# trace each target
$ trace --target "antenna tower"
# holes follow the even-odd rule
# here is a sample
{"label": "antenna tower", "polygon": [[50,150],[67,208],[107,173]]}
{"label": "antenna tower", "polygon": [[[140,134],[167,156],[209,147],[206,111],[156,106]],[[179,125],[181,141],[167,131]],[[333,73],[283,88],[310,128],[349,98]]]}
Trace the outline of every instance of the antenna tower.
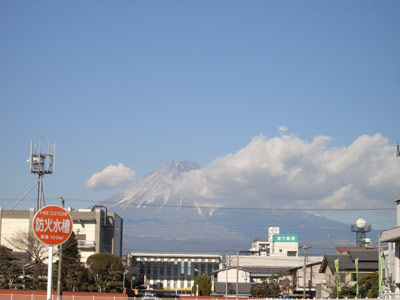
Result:
{"label": "antenna tower", "polygon": [[357,220],[356,224],[352,225],[351,226],[351,230],[352,232],[356,232],[356,246],[359,247],[366,247],[368,244],[368,242],[366,238],[366,233],[371,231],[371,225],[367,225],[365,220],[361,218]]}
{"label": "antenna tower", "polygon": [[33,145],[33,143],[31,140],[30,153],[30,157],[28,161],[30,165],[30,172],[38,175],[38,182],[37,180],[38,189],[37,210],[46,205],[45,204],[43,185],[43,178],[45,174],[52,174],[54,170],[55,162],[55,144],[48,144],[47,149],[46,149],[45,144],[41,150],[41,144],[37,145]]}

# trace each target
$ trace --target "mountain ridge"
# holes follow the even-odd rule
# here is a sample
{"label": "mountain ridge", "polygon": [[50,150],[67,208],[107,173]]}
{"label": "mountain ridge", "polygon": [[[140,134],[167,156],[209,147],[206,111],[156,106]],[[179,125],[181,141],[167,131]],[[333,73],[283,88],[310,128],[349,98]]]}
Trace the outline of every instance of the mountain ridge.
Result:
{"label": "mountain ridge", "polygon": [[[199,249],[206,251],[219,251],[232,250],[236,251],[249,249],[253,238],[266,238],[268,227],[281,227],[281,233],[299,234],[299,243],[311,245],[322,253],[323,248],[329,248],[333,251],[335,245],[346,245],[352,243],[354,239],[348,225],[301,211],[281,211],[224,208],[209,209],[202,206],[201,200],[194,197],[185,197],[175,190],[175,184],[185,173],[201,169],[201,165],[194,162],[174,160],[145,176],[140,180],[126,187],[106,200],[110,209],[121,215],[124,219],[124,242],[129,250],[133,248],[143,250],[148,248],[166,251],[175,250],[191,251]],[[109,203],[114,203],[110,207]]]}

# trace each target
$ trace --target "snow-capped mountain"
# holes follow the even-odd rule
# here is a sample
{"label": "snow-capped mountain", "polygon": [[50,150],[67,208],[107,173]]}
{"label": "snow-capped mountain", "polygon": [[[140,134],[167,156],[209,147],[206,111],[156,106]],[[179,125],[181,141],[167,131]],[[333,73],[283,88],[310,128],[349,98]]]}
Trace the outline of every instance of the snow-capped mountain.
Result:
{"label": "snow-capped mountain", "polygon": [[194,172],[202,168],[199,164],[192,162],[175,160],[146,176],[137,182],[131,184],[104,202],[110,211],[114,211],[124,218],[124,248],[143,250],[174,251],[215,251],[220,252],[229,251],[246,250],[250,248],[252,240],[256,238],[265,239],[267,234],[267,228],[271,226],[281,227],[281,233],[299,234],[299,243],[311,245],[318,254],[326,252],[330,248],[334,251],[334,245],[349,245],[354,239],[348,225],[300,211],[287,211],[283,212],[264,210],[228,209],[217,209],[211,214],[207,209],[201,208],[201,200],[189,195],[182,195],[175,187],[176,183],[189,172]]}
{"label": "snow-capped mountain", "polygon": [[[174,186],[177,180],[181,178],[182,174],[195,170],[200,169],[202,166],[194,162],[186,161],[180,161],[174,160],[148,175],[139,181],[128,186],[115,195],[106,200],[109,207],[124,216],[142,219],[156,218],[169,220],[172,212],[176,218],[176,213],[180,211],[183,206],[193,206],[193,201],[184,200],[184,197],[175,191]],[[193,212],[189,213],[193,218]]]}

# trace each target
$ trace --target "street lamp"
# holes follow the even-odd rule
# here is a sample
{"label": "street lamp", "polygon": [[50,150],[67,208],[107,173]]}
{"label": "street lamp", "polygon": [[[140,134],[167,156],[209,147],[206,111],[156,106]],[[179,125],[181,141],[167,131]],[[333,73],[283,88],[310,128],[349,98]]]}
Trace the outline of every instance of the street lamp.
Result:
{"label": "street lamp", "polygon": [[129,273],[127,270],[124,270],[123,277],[123,290],[125,290],[125,275]]}
{"label": "street lamp", "polygon": [[[199,296],[199,287],[197,283],[196,286],[196,296]],[[194,267],[194,271],[199,272],[197,273],[201,273],[201,271],[195,268]]]}

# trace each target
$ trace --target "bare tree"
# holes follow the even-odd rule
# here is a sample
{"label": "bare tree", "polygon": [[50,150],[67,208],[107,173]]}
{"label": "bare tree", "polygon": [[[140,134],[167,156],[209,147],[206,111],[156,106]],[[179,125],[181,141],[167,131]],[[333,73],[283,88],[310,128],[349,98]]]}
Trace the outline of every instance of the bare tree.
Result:
{"label": "bare tree", "polygon": [[11,246],[21,252],[26,253],[31,260],[37,263],[42,262],[46,258],[45,255],[47,252],[47,246],[41,242],[37,239],[32,231],[17,230],[10,238],[6,240]]}

